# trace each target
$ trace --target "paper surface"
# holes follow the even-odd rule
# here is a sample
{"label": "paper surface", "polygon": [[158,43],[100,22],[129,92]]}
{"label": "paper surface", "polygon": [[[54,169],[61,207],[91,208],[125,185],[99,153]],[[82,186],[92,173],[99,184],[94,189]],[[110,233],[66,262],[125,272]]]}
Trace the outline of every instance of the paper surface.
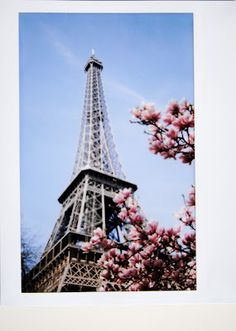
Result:
{"label": "paper surface", "polygon": [[[1,20],[2,59],[1,63],[3,74],[1,81],[2,98],[1,125],[2,148],[1,195],[2,206],[1,239],[1,304],[34,306],[73,305],[128,304],[141,306],[145,304],[204,303],[236,303],[235,235],[236,227],[234,219],[235,191],[235,128],[234,94],[235,78],[235,6],[233,2],[161,2],[151,3],[133,2],[119,3],[105,2],[101,4],[94,2],[40,2],[16,1],[2,5]],[[195,106],[198,111],[196,118],[196,146],[197,150],[196,163],[197,215],[198,290],[193,293],[90,293],[40,294],[28,295],[20,293],[20,242],[19,163],[19,105],[18,38],[18,13],[27,11],[38,12],[144,12],[194,12],[194,52],[195,74]]]}

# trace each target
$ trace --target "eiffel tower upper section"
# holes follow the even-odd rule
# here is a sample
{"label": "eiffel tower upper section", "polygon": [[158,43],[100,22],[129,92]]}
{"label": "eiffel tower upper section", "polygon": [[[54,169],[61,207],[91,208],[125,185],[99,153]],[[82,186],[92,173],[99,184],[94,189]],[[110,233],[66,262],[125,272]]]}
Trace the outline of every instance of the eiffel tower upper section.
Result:
{"label": "eiffel tower upper section", "polygon": [[105,103],[104,95],[101,77],[101,72],[103,68],[102,62],[95,58],[93,53],[85,66],[85,71],[87,74],[87,79],[83,114],[82,119],[79,143],[74,167],[72,176],[72,180],[76,177],[81,170],[88,168],[100,171],[119,178],[124,178],[124,177],[115,147],[112,135]]}

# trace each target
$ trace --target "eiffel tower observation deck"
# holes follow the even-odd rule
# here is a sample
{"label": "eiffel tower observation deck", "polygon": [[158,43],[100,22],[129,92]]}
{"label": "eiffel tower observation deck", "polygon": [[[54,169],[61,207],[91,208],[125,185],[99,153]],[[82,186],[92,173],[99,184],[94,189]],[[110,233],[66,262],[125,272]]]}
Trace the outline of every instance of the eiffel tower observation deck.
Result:
{"label": "eiffel tower observation deck", "polygon": [[58,200],[61,205],[61,211],[44,251],[40,261],[29,273],[23,289],[26,292],[63,292],[96,291],[100,285],[100,268],[97,263],[102,251],[93,251],[86,254],[82,249],[85,242],[89,241],[95,229],[99,227],[106,231],[107,236],[120,240],[120,230],[117,226],[117,211],[113,199],[116,193],[122,188],[131,188],[133,192],[137,189],[136,185],[126,180],[121,168],[113,140],[106,107],[101,77],[103,65],[95,56],[93,51],[85,66],[85,71],[87,79],[79,142],[71,180],[69,184],[60,196]]}

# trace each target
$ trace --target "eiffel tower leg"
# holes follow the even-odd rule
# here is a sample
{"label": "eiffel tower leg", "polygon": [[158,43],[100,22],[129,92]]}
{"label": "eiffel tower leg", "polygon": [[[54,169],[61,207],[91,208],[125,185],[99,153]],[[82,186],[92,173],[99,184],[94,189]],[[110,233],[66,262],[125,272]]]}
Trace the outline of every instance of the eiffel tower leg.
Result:
{"label": "eiffel tower leg", "polygon": [[86,195],[87,195],[88,181],[88,176],[86,176],[85,179],[84,189],[81,205],[80,214],[78,223],[76,231],[77,230],[78,232],[81,227],[82,229],[82,221],[83,221],[82,219],[84,215],[83,214],[81,211],[84,211],[85,207]]}
{"label": "eiffel tower leg", "polygon": [[67,274],[69,270],[70,265],[69,258],[68,256],[65,268],[62,276],[59,283],[57,290],[57,292],[61,292],[62,289],[64,285],[64,282],[66,278]]}
{"label": "eiffel tower leg", "polygon": [[104,188],[104,184],[102,184],[101,187],[101,193],[102,209],[102,227],[105,232],[106,229],[105,214],[105,201]]}

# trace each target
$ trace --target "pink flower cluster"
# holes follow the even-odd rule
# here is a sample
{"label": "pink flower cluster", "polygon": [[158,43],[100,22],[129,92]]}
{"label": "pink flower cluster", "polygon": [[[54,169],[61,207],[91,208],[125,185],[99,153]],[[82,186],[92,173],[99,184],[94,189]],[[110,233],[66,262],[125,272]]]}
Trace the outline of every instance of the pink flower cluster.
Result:
{"label": "pink flower cluster", "polygon": [[116,203],[119,205],[121,205],[125,202],[127,198],[131,197],[132,193],[131,194],[131,189],[129,189],[125,188],[125,189],[121,191],[115,196],[114,201]]}
{"label": "pink flower cluster", "polygon": [[152,153],[161,155],[165,159],[171,158],[175,159],[178,158],[181,162],[191,164],[194,158],[194,107],[186,101],[179,103],[176,101],[170,101],[165,112],[162,116],[160,111],[155,110],[154,104],[145,104],[132,110],[133,116],[138,120],[137,123],[148,127],[147,133],[150,135],[149,144],[149,148]]}
{"label": "pink flower cluster", "polygon": [[195,230],[196,226],[195,213],[195,188],[193,185],[189,193],[188,198],[186,202],[184,207],[180,210],[180,212],[176,214],[176,217],[185,225],[190,227]]}
{"label": "pink flower cluster", "polygon": [[[129,227],[125,234],[125,241],[120,243],[114,242],[107,244],[104,232],[100,229],[95,230],[94,235],[84,251],[90,250],[99,245],[103,250],[103,254],[99,261],[102,270],[101,277],[103,281],[102,290],[109,291],[115,289],[110,284],[116,284],[120,289],[129,291],[152,290],[176,290],[195,289],[196,285],[195,241],[195,230],[186,222],[182,222],[182,227],[165,229],[156,222],[147,222],[141,213],[137,204],[131,194],[131,190],[124,189],[117,194],[114,200],[120,210],[119,216],[121,224]],[[189,208],[193,208],[194,202],[194,193],[191,189],[187,203]],[[192,228],[190,232],[185,231],[188,227]]]}
{"label": "pink flower cluster", "polygon": [[103,247],[104,248],[109,249],[113,246],[113,242],[109,239],[107,237],[105,231],[100,228],[96,228],[94,231],[94,234],[90,241],[85,243],[83,246],[84,253],[85,252],[89,252],[91,249]]}

